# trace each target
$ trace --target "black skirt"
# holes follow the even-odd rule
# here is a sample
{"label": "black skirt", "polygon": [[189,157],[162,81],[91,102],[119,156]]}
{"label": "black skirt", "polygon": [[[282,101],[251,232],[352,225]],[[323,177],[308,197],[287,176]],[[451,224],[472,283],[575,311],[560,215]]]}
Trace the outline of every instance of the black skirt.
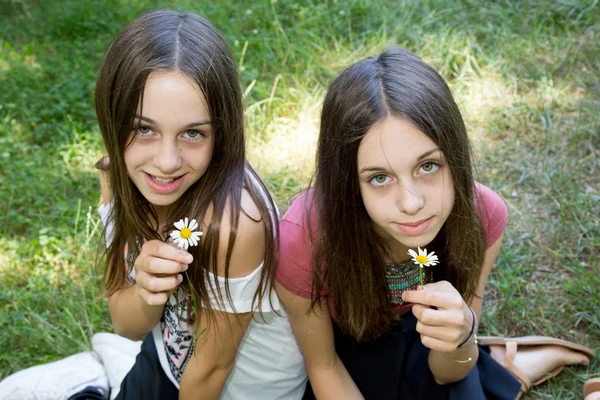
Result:
{"label": "black skirt", "polygon": [[[360,343],[342,332],[334,323],[334,333],[336,352],[366,400],[397,400],[420,399],[477,400],[481,399],[494,400],[514,400],[520,392],[521,383],[491,357],[487,346],[479,346],[479,357],[476,365],[465,378],[460,381],[445,385],[440,385],[436,383],[428,365],[429,350],[421,343],[419,334],[416,330],[416,319],[411,312],[393,324],[390,332],[369,343]],[[316,399],[309,384],[303,400]]]}

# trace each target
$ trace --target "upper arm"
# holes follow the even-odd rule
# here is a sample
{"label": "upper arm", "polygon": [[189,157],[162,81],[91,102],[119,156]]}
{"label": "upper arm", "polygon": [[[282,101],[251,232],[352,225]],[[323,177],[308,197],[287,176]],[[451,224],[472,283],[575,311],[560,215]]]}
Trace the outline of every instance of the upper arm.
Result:
{"label": "upper arm", "polygon": [[104,156],[94,165],[98,170],[99,180],[101,192],[100,204],[108,205],[112,200],[112,192],[110,189],[107,170],[109,161],[108,156]]}
{"label": "upper arm", "polygon": [[500,250],[502,242],[504,230],[507,224],[508,217],[507,208],[502,198],[495,192],[491,189],[477,182],[475,184],[475,203],[485,234],[486,249],[483,264],[475,293],[469,305],[474,309],[478,316],[480,316],[485,286]]}
{"label": "upper arm", "polygon": [[[232,295],[232,306],[227,306],[230,302],[226,297],[225,291],[221,290],[222,299],[216,299],[217,294],[214,284],[219,285],[223,289],[223,280],[210,283],[214,293],[209,297],[214,298],[211,315],[202,315],[194,330],[199,333],[194,346],[195,351],[185,368],[181,383],[182,392],[193,387],[204,386],[208,380],[211,387],[216,383],[222,386],[234,365],[237,351],[253,315],[245,306],[241,311],[236,301],[245,300]],[[250,218],[245,212],[240,210],[236,237],[231,252],[227,274],[227,278],[238,278],[247,276],[260,266],[264,258],[266,237],[263,220]],[[231,208],[229,203],[223,213],[220,226],[216,276],[225,277],[226,260],[232,228],[231,223]],[[242,208],[252,210],[247,214],[260,216],[252,200],[244,191],[242,198]],[[212,212],[206,217],[210,220]],[[206,279],[212,279],[208,275]]]}
{"label": "upper arm", "polygon": [[[242,193],[241,205],[242,209],[239,213],[239,220],[236,234],[236,238],[232,250],[229,266],[228,277],[233,278],[243,277],[248,275],[258,267],[264,260],[266,245],[266,235],[265,231],[264,220],[260,218],[260,214],[254,202],[247,192],[244,189]],[[225,210],[222,217],[217,258],[217,276],[225,277],[226,259],[232,227],[231,226],[230,218],[232,210],[229,204]]]}
{"label": "upper arm", "polygon": [[316,370],[323,368],[330,368],[334,366],[337,358],[334,342],[332,323],[327,306],[324,301],[309,312],[312,300],[298,296],[288,290],[280,284],[276,282],[275,289],[288,315],[292,329],[304,358],[309,375]]}
{"label": "upper arm", "polygon": [[485,286],[489,278],[490,273],[494,265],[500,250],[502,243],[503,236],[501,235],[496,241],[496,242],[486,249],[481,272],[475,294],[471,300],[470,305],[476,313],[478,317],[480,317]]}

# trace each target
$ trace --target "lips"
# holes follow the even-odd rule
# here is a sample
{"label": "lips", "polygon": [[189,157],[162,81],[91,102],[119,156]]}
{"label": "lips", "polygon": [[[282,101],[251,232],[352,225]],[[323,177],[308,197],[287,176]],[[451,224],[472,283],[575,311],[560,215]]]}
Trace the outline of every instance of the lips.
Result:
{"label": "lips", "polygon": [[180,186],[183,182],[184,175],[173,177],[160,177],[144,173],[145,178],[148,185],[150,189],[154,192],[158,194],[170,194],[176,191]]}
{"label": "lips", "polygon": [[419,235],[425,232],[430,225],[433,220],[433,216],[429,218],[413,222],[400,223],[396,223],[397,228],[403,232],[409,235]]}

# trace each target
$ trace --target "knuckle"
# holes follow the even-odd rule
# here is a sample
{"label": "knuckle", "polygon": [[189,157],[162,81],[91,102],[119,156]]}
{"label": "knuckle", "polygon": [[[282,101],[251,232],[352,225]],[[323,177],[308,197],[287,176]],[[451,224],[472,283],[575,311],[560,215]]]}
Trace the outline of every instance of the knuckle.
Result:
{"label": "knuckle", "polygon": [[458,344],[461,337],[461,332],[458,330],[454,330],[451,335],[451,341],[454,343]]}
{"label": "knuckle", "polygon": [[425,301],[429,304],[434,301],[435,297],[436,297],[434,292],[426,292],[424,296]]}
{"label": "knuckle", "polygon": [[463,313],[461,313],[457,315],[455,319],[455,325],[458,327],[463,327],[466,323],[466,319]]}
{"label": "knuckle", "polygon": [[424,323],[431,323],[431,314],[428,309],[426,309],[422,311],[420,321],[422,321]]}
{"label": "knuckle", "polygon": [[153,279],[149,279],[146,285],[147,290],[151,292],[158,292],[159,290],[159,283],[157,278],[151,278]]}
{"label": "knuckle", "polygon": [[422,334],[423,330],[423,324],[421,322],[417,322],[415,329],[418,332]]}

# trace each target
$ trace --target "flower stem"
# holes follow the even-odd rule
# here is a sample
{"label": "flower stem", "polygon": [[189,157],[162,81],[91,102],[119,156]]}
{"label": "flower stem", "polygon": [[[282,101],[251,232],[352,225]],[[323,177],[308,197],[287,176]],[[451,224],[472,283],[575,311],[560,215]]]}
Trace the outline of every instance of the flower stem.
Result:
{"label": "flower stem", "polygon": [[420,281],[421,289],[424,290],[423,279],[423,269],[421,266],[420,271]]}

